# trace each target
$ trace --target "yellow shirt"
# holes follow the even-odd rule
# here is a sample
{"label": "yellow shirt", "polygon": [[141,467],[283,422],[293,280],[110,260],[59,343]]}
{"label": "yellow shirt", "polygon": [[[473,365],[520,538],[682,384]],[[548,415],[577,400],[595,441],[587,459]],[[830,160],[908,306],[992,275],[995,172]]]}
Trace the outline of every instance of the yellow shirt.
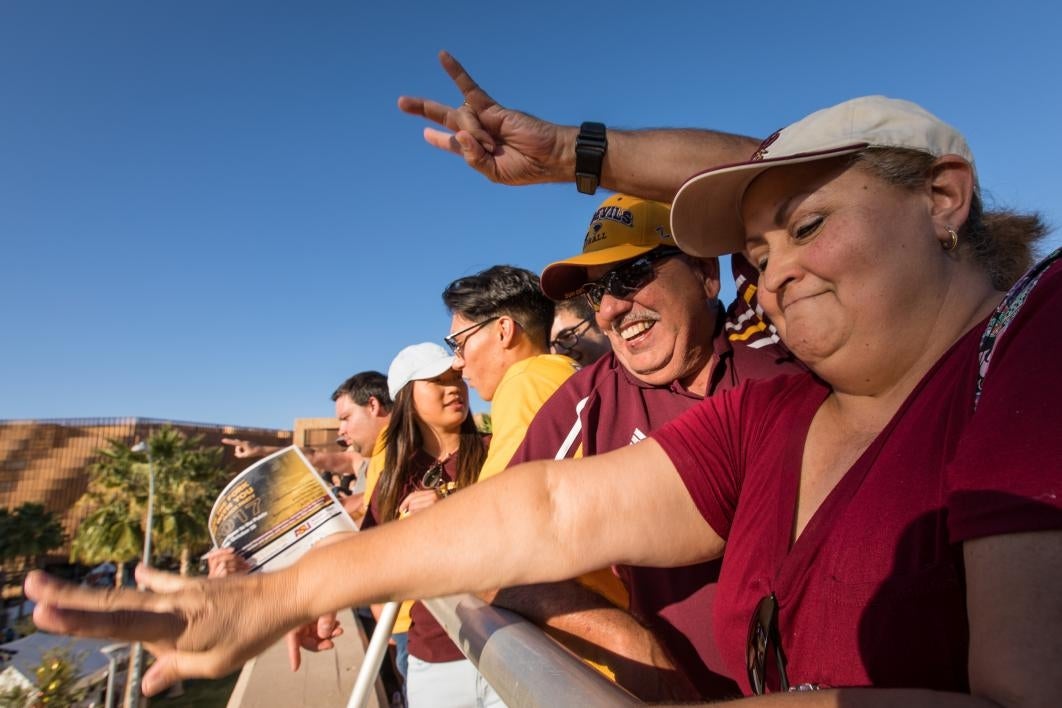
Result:
{"label": "yellow shirt", "polygon": [[524,439],[528,427],[540,408],[565,380],[577,370],[578,366],[571,358],[562,355],[542,354],[525,359],[510,366],[497,386],[492,402],[491,413],[492,435],[487,457],[481,470],[479,480],[484,480],[504,470]]}
{"label": "yellow shirt", "polygon": [[366,485],[363,499],[364,511],[367,514],[372,494],[382,472],[384,466],[386,446],[387,427],[385,426],[379,433],[375,443],[366,473]]}

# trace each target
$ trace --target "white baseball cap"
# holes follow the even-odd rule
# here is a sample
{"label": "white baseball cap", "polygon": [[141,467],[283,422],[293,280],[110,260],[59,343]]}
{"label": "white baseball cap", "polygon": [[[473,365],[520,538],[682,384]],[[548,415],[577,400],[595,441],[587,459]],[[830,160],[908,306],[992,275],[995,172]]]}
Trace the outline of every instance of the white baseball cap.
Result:
{"label": "white baseball cap", "polygon": [[775,133],[763,141],[749,161],[713,168],[694,175],[681,186],[671,206],[671,232],[682,251],[698,257],[710,257],[744,250],[745,236],[740,210],[745,190],[756,177],[771,167],[815,161],[854,153],[870,148],[901,148],[922,151],[937,157],[950,154],[961,157],[973,166],[973,156],[964,138],[958,131],[914,103],[882,96],[868,96],[854,99],[817,111]]}
{"label": "white baseball cap", "polygon": [[441,346],[430,341],[406,347],[399,352],[389,366],[387,380],[390,397],[393,401],[398,393],[408,382],[434,378],[442,374],[452,367],[454,356]]}

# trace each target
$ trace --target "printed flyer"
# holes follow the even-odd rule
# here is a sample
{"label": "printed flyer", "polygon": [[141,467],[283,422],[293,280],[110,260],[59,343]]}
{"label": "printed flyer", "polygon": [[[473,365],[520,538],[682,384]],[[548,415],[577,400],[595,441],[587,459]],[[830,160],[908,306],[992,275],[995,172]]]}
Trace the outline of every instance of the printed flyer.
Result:
{"label": "printed flyer", "polygon": [[277,570],[293,563],[319,540],[336,532],[358,530],[328,486],[298,448],[293,446],[276,452],[248,467],[229,483],[215,502],[208,521],[209,528],[215,547],[230,547],[251,564],[251,572]]}

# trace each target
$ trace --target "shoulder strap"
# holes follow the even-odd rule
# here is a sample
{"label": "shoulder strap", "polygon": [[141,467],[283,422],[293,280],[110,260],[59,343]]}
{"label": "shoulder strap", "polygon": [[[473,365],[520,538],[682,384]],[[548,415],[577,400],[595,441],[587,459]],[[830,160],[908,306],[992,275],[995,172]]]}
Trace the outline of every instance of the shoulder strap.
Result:
{"label": "shoulder strap", "polygon": [[1062,248],[1059,248],[1033,266],[1014,284],[994,311],[981,338],[978,354],[979,368],[975,391],[974,408],[976,408],[980,398],[984,380],[987,374],[996,344],[1003,335],[1021,308],[1042,274],[1053,262],[1062,256]]}

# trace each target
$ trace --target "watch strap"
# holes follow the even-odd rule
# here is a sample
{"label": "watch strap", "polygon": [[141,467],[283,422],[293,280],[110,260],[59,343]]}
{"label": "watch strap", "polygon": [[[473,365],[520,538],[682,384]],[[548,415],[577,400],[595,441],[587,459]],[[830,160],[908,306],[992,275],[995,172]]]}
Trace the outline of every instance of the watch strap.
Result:
{"label": "watch strap", "polygon": [[603,123],[587,121],[581,124],[579,132],[577,136],[575,150],[576,154],[575,175],[576,186],[579,192],[587,194],[594,194],[600,182],[604,156],[607,149],[607,137],[606,128]]}

